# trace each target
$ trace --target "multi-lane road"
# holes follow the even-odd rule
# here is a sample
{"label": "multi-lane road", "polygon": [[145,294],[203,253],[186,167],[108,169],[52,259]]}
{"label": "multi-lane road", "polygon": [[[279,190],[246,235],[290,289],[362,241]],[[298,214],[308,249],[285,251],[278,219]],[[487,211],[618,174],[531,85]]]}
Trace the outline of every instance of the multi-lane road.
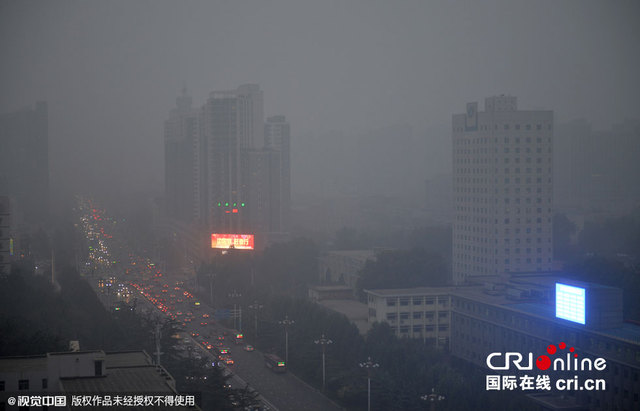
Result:
{"label": "multi-lane road", "polygon": [[[95,277],[89,279],[96,291],[103,295],[102,301],[111,309],[117,306],[119,299],[130,299],[137,297],[142,303],[148,315],[165,316],[179,322],[184,330],[184,340],[194,345],[191,350],[198,350],[212,361],[217,361],[214,351],[203,346],[202,341],[209,341],[213,346],[217,337],[225,334],[225,346],[230,348],[234,364],[226,367],[232,375],[231,383],[234,388],[244,388],[248,385],[259,393],[265,409],[284,411],[337,411],[343,409],[317,390],[302,381],[289,372],[281,374],[274,373],[265,366],[263,355],[257,350],[249,352],[244,350],[242,345],[234,344],[232,330],[225,329],[213,321],[214,312],[213,308],[195,298],[192,293],[180,284],[170,280],[168,274],[160,272],[157,265],[148,258],[120,251],[125,249],[123,239],[114,238],[113,231],[105,224],[111,224],[112,219],[105,217],[101,211],[92,206],[86,206],[87,212],[82,218],[84,233],[90,244],[90,253],[88,265],[102,265],[102,278],[101,286]],[[110,270],[110,261],[118,261],[119,270]],[[109,297],[104,295],[105,286],[109,291]],[[194,338],[191,334],[200,334]]]}

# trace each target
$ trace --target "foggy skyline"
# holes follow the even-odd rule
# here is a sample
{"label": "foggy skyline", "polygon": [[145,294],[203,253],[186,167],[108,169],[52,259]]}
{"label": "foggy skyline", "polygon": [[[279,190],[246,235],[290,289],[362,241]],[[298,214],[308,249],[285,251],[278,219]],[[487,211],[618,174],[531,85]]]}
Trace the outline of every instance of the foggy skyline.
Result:
{"label": "foggy skyline", "polygon": [[[51,175],[52,188],[71,187],[72,192],[93,185],[123,184],[122,190],[162,186],[163,153],[162,124],[185,83],[197,108],[204,103],[210,91],[232,89],[244,83],[257,83],[264,90],[265,116],[285,114],[292,127],[292,156],[314,154],[298,152],[302,140],[336,131],[350,137],[395,125],[410,125],[416,138],[429,138],[428,145],[436,148],[424,161],[442,161],[426,170],[425,178],[438,172],[448,172],[451,114],[463,112],[465,103],[498,94],[517,95],[520,109],[553,109],[557,123],[585,117],[596,129],[606,129],[626,118],[638,117],[636,95],[640,87],[637,73],[640,6],[636,3],[580,2],[372,2],[368,1],[178,2],[152,1],[112,2],[26,2],[0,1],[0,39],[2,92],[0,112],[11,112],[40,100],[48,101]],[[294,192],[304,181],[304,170],[293,169]]]}

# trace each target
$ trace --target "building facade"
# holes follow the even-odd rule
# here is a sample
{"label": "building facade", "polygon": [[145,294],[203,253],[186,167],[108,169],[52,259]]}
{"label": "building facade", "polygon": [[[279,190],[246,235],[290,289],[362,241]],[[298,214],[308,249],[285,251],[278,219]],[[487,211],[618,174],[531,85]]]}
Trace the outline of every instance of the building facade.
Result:
{"label": "building facade", "polygon": [[[108,395],[112,398],[117,394],[125,394],[173,396],[177,395],[175,380],[162,366],[153,363],[148,354],[144,351],[112,352],[106,353],[100,350],[94,351],[75,351],[55,353],[48,353],[44,355],[0,358],[0,406],[3,410],[8,404],[9,398],[19,395],[46,396],[63,395],[67,396],[67,408],[71,406],[71,395],[98,395],[104,397]],[[201,408],[194,406],[180,406],[176,408],[181,410]],[[40,409],[43,407],[32,407],[32,409]],[[131,404],[131,408],[137,408]]]}
{"label": "building facade", "polygon": [[[499,376],[549,375],[551,383],[549,390],[517,390],[531,399],[544,410],[630,410],[640,408],[640,326],[635,322],[623,321],[622,289],[571,280],[553,275],[512,275],[475,277],[476,284],[464,286],[402,289],[367,290],[369,324],[377,321],[388,323],[399,337],[422,338],[426,345],[438,343],[439,348],[448,349],[451,355],[464,360],[486,371],[488,376]],[[523,359],[522,366],[528,366],[530,352],[534,363],[541,354],[548,355],[553,361],[564,360],[546,370],[540,369],[533,363],[531,369],[522,371],[513,366],[504,371],[489,368],[487,362],[501,368],[505,362],[506,353],[519,353]],[[575,301],[568,304],[576,304],[570,311],[582,318],[567,320],[565,314],[558,310],[568,303],[558,293],[558,283],[576,286],[585,290],[581,308]],[[598,358],[602,358],[606,364],[603,370],[568,368],[565,354],[572,353],[580,365],[585,358],[592,363]],[[595,390],[575,388],[571,390],[557,384],[558,379],[573,380],[584,384],[586,380],[600,381],[603,389]],[[558,353],[547,350],[551,346],[557,347]]]}
{"label": "building facade", "polygon": [[[196,227],[204,233],[239,234],[256,234],[260,237],[266,237],[270,233],[282,233],[288,226],[289,212],[286,208],[290,207],[289,126],[281,115],[274,117],[265,125],[263,111],[263,92],[257,84],[246,84],[232,90],[211,92],[205,104],[198,110],[191,109],[191,99],[184,93],[178,100],[178,107],[172,111],[170,117],[165,123],[166,185],[167,209],[169,217],[179,219]],[[265,132],[269,134],[269,139],[265,139]],[[264,245],[264,239],[258,239]]]}
{"label": "building facade", "polygon": [[342,284],[351,288],[356,291],[361,271],[368,261],[374,262],[377,258],[375,250],[344,250],[342,251],[329,251],[318,258],[319,278],[319,284]]}
{"label": "building facade", "polygon": [[33,108],[29,107],[10,113],[0,115],[0,195],[10,196],[14,205],[13,213],[16,225],[25,224],[31,226],[41,224],[47,220],[49,208],[49,196],[48,107],[46,102],[37,102]]}
{"label": "building facade", "polygon": [[453,204],[454,210],[453,233],[453,284],[463,284],[475,275],[492,275],[513,272],[542,272],[551,270],[553,254],[552,233],[553,183],[552,179],[553,111],[534,111],[518,110],[516,96],[496,96],[485,99],[485,111],[479,112],[477,103],[468,103],[466,113],[453,115],[452,124],[453,146]]}
{"label": "building facade", "polygon": [[[553,378],[575,379],[583,384],[586,378],[604,381],[605,389],[599,390],[578,389],[561,391],[555,383],[550,390],[530,396],[544,409],[632,410],[640,408],[640,328],[637,324],[622,321],[622,293],[620,289],[592,284],[581,284],[586,290],[585,320],[584,325],[557,318],[555,283],[568,281],[555,277],[512,278],[508,283],[487,281],[483,287],[462,287],[453,292],[451,298],[451,333],[450,348],[451,354],[487,370],[488,374],[501,374],[487,367],[487,358],[492,353],[518,352],[524,355],[530,352],[534,354],[534,360],[541,354],[547,354],[549,346],[563,343],[575,353],[578,360],[601,358],[606,360],[606,367],[602,372],[575,370],[563,372],[550,369],[543,372],[535,368],[528,373],[548,374]],[[517,374],[511,367],[505,374]]]}
{"label": "building facade", "polygon": [[421,287],[408,289],[391,289],[363,290],[367,294],[369,323],[380,322],[387,322],[398,337],[413,338],[420,338],[426,343],[430,343],[440,347],[448,347],[451,324],[451,293],[453,289],[448,287]]}
{"label": "building facade", "polygon": [[173,219],[184,222],[199,221],[201,217],[199,205],[200,189],[200,141],[198,133],[198,119],[197,110],[192,108],[192,99],[187,94],[186,89],[183,89],[182,95],[176,99],[176,107],[171,112],[169,117],[164,124],[165,164],[165,179],[166,207],[167,215]]}
{"label": "building facade", "polygon": [[290,152],[291,146],[290,125],[286,120],[284,115],[273,116],[268,117],[265,126],[265,148],[279,152],[280,156],[280,196],[279,194],[281,230],[288,233],[290,229],[291,201],[291,165]]}
{"label": "building facade", "polygon": [[8,276],[11,271],[11,258],[13,254],[13,241],[11,233],[11,206],[9,197],[5,196],[0,196],[0,277]]}

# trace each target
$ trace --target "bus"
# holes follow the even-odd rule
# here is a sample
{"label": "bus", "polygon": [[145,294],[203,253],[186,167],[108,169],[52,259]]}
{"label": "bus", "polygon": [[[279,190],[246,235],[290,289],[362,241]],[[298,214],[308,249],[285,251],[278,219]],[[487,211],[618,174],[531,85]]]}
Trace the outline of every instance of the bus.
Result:
{"label": "bus", "polygon": [[282,373],[286,372],[285,361],[280,358],[274,354],[264,354],[265,366],[270,369],[274,372],[278,373]]}

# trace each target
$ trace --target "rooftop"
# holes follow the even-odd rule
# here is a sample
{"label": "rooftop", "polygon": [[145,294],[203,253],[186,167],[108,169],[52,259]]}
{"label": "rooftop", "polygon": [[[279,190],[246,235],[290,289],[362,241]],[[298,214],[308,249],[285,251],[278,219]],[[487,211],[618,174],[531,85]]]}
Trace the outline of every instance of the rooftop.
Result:
{"label": "rooftop", "polygon": [[455,287],[418,287],[414,288],[394,289],[386,289],[364,290],[366,293],[374,295],[381,297],[396,297],[411,296],[434,295],[441,295],[450,294],[458,288]]}
{"label": "rooftop", "polygon": [[151,359],[146,352],[142,351],[125,351],[121,352],[107,352],[105,362],[106,368],[130,367],[135,366],[143,366],[148,365],[152,363]]}
{"label": "rooftop", "polygon": [[110,368],[106,376],[99,377],[61,378],[61,384],[64,392],[78,392],[143,393],[175,393],[175,391],[167,382],[172,380],[164,370],[153,365],[138,366],[119,368]]}
{"label": "rooftop", "polygon": [[331,310],[345,315],[349,320],[355,324],[361,334],[366,334],[370,327],[368,320],[368,307],[367,305],[354,300],[322,300],[317,303]]}

